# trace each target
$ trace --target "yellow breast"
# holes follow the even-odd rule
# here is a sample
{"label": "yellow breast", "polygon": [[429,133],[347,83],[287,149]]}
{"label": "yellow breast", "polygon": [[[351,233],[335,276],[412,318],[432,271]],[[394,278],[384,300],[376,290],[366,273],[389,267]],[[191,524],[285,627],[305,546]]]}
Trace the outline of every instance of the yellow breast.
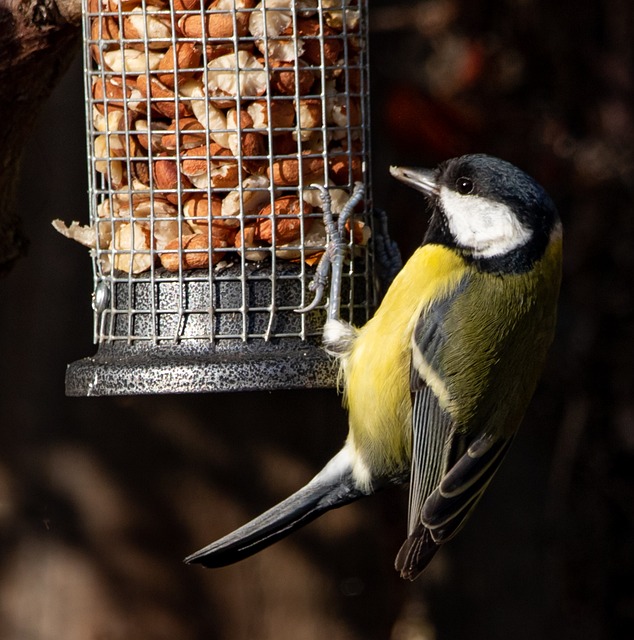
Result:
{"label": "yellow breast", "polygon": [[360,331],[349,356],[342,364],[344,379],[344,399],[349,411],[349,440],[361,459],[360,464],[372,473],[391,472],[408,469],[411,452],[411,420],[410,375],[411,339],[418,317],[435,301],[449,294],[465,274],[466,264],[455,252],[439,245],[425,245],[417,250],[394,280],[375,315]]}

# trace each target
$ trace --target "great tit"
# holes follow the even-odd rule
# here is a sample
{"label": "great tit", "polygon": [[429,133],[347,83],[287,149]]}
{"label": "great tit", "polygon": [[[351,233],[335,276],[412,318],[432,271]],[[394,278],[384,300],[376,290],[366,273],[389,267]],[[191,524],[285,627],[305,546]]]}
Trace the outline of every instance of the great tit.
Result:
{"label": "great tit", "polygon": [[554,332],[562,262],[562,227],[552,199],[532,178],[506,161],[480,154],[450,159],[433,171],[393,167],[391,175],[425,194],[432,214],[424,240],[395,278],[372,319],[359,329],[337,319],[328,319],[324,331],[324,346],[339,362],[344,404],[349,414],[349,433],[343,449],[302,489],[242,527],[188,557],[186,561],[216,568],[246,558],[328,511],[392,485],[410,482],[407,537],[396,557],[395,567],[403,578],[413,580],[423,571],[441,545],[451,539],[462,527],[487,488],[509,448],[535,388]]}

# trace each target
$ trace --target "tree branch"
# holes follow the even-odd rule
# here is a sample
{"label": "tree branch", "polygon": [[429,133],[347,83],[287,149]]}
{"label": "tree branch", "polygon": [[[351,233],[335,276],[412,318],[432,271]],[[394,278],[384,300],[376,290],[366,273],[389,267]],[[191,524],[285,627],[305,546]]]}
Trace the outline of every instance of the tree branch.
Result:
{"label": "tree branch", "polygon": [[20,216],[15,199],[20,164],[25,142],[43,105],[75,54],[80,34],[81,1],[74,0],[0,0],[0,275],[7,273],[15,261],[26,252],[27,241],[22,231]]}

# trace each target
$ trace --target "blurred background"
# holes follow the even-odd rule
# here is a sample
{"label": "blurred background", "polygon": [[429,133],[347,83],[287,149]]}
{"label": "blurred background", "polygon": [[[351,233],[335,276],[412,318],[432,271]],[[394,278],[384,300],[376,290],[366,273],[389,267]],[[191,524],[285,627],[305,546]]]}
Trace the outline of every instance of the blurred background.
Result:
{"label": "blurred background", "polygon": [[247,520],[304,484],[340,446],[346,434],[346,418],[334,390],[122,398],[65,398],[65,364],[92,354],[91,268],[86,249],[59,236],[49,224],[53,218],[88,220],[81,56],[58,86],[29,141],[18,202],[31,243],[29,253],[0,284],[0,637],[10,640],[249,640],[446,640],[620,639],[634,637],[634,286],[633,142],[634,4],[627,0],[424,0],[370,0],[374,201],[389,211],[392,232],[406,258],[421,239],[426,223],[421,197],[389,178],[389,164],[431,166],[451,156],[476,151],[502,156],[536,177],[554,197],[564,221],[566,258],[557,337],[541,383],[510,455],[465,530],[439,553],[427,572],[415,583],[404,583],[391,567],[405,531],[407,491],[394,490],[330,513],[291,537],[239,565],[213,571],[183,565],[181,558]]}

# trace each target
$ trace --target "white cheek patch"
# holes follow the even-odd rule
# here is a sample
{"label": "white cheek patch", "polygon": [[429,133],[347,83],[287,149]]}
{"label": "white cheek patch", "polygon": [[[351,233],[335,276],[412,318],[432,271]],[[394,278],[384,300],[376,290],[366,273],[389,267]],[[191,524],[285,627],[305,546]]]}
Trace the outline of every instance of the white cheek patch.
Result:
{"label": "white cheek patch", "polygon": [[441,187],[440,199],[451,233],[459,245],[471,249],[476,257],[489,258],[507,253],[525,244],[531,237],[531,231],[523,226],[508,206],[474,195],[461,195],[445,187]]}

